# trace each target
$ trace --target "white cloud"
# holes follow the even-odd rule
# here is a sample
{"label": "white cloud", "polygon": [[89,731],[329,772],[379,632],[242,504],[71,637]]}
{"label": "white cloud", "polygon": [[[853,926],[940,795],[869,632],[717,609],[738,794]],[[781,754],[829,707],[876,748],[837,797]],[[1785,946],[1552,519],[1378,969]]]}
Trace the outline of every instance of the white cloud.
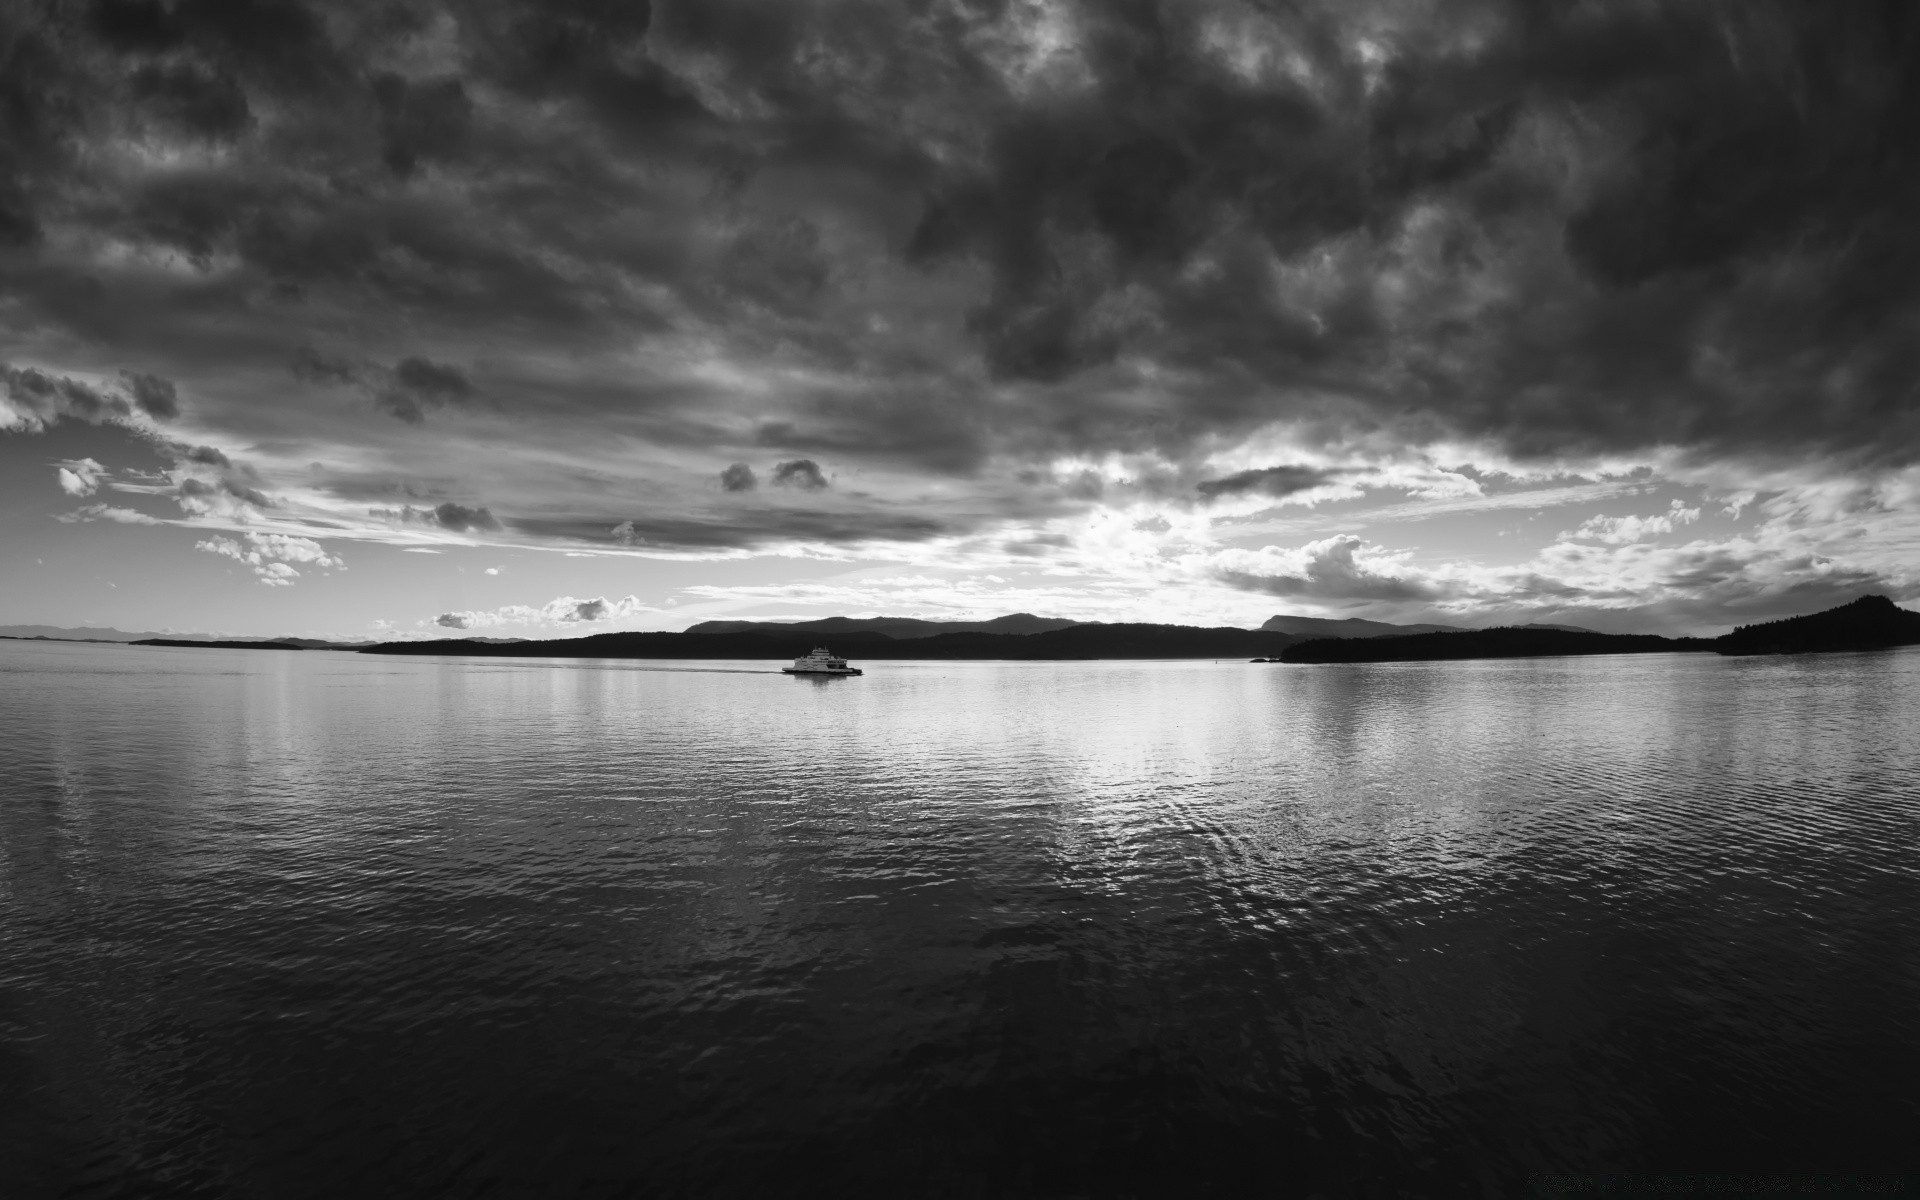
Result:
{"label": "white cloud", "polygon": [[587,624],[631,619],[660,611],[641,602],[631,594],[623,599],[559,597],[542,606],[509,605],[490,610],[446,611],[429,623],[445,628],[464,629],[510,626]]}
{"label": "white cloud", "polygon": [[495,567],[489,567],[484,570],[483,574],[490,576],[497,576],[501,574],[501,568]]}
{"label": "white cloud", "polygon": [[81,497],[89,496],[98,490],[107,472],[101,464],[90,458],[67,460],[57,463],[57,479],[62,490],[70,496]]}
{"label": "white cloud", "polygon": [[[1616,517],[1597,515],[1584,522],[1577,530],[1560,533],[1560,539],[1579,539],[1596,540],[1606,544],[1621,545],[1648,540],[1659,535],[1673,532],[1678,527],[1697,521],[1702,513],[1699,507],[1686,507],[1681,500],[1673,500],[1667,513],[1649,517],[1630,516]],[[1739,508],[1734,508],[1729,515],[1737,515]]]}
{"label": "white cloud", "polygon": [[300,575],[294,563],[325,569],[345,569],[344,560],[327,552],[318,542],[302,537],[284,534],[247,532],[242,541],[219,535],[196,544],[196,549],[228,557],[250,567],[263,584],[270,586],[290,586]]}
{"label": "white cloud", "polygon": [[125,524],[157,525],[168,523],[133,509],[102,504],[86,505],[71,513],[57,514],[56,519],[65,523],[87,522],[101,520]]}
{"label": "white cloud", "polygon": [[1293,551],[1269,546],[1256,551],[1229,549],[1212,556],[1212,572],[1217,579],[1239,589],[1276,596],[1336,602],[1401,602],[1438,600],[1445,592],[1436,579],[1408,568],[1405,552],[1393,552],[1349,534],[1310,542]]}

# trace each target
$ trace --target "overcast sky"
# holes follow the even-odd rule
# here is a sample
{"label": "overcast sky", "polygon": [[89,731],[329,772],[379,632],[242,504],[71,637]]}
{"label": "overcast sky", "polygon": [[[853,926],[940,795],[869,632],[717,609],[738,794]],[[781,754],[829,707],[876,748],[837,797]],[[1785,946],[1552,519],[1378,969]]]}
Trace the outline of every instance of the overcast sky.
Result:
{"label": "overcast sky", "polygon": [[1920,597],[1920,11],[1905,3],[880,0],[870,3],[564,0],[16,0],[0,16],[0,622],[349,637],[672,629],[712,616],[1001,615],[1253,625],[1276,612],[1470,623],[1565,621],[1606,629],[1701,630],[1826,607],[1868,591]]}

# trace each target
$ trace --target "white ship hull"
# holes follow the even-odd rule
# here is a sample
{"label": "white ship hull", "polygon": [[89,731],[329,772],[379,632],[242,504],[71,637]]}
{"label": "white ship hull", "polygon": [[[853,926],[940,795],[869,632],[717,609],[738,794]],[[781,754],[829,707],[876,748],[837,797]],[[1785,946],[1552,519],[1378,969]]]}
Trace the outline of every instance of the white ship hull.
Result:
{"label": "white ship hull", "polygon": [[859,669],[850,667],[844,659],[834,655],[825,648],[816,648],[810,655],[797,659],[791,667],[781,669],[782,673],[799,676],[857,676],[864,673]]}

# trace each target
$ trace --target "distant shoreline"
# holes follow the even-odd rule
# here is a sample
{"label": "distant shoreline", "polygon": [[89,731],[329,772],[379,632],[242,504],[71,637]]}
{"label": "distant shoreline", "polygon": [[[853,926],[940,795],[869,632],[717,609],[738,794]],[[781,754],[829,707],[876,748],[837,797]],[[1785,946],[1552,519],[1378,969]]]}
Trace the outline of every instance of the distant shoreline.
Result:
{"label": "distant shoreline", "polygon": [[[1272,630],[1131,623],[1084,623],[1026,633],[973,631],[899,637],[869,629],[839,631],[824,638],[842,656],[873,661],[1117,661],[1230,659],[1295,664],[1442,661],[1660,653],[1714,653],[1729,656],[1863,650],[1920,644],[1920,614],[1899,608],[1885,596],[1867,596],[1823,612],[1738,628],[1716,638],[1601,633],[1569,627],[1532,626],[1335,638]],[[823,641],[822,630],[763,626],[726,632],[622,632],[561,639],[493,639],[459,638],[363,644],[304,639],[67,638],[0,634],[0,639],[195,648],[296,650],[327,649],[405,656],[775,661],[803,657]]]}

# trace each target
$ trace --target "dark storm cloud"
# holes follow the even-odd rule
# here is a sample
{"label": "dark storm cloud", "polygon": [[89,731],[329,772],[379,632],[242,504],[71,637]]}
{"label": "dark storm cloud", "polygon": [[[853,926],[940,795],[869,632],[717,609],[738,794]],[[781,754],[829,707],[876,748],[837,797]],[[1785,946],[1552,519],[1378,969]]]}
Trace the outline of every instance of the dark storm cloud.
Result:
{"label": "dark storm cloud", "polygon": [[376,405],[397,419],[416,424],[421,422],[427,409],[466,403],[474,395],[474,389],[464,375],[455,368],[413,356],[402,360],[393,369],[391,384],[378,390],[375,396]]}
{"label": "dark storm cloud", "polygon": [[238,480],[226,477],[212,482],[192,477],[179,480],[167,494],[173,496],[189,514],[206,512],[210,503],[227,497],[263,510],[276,506],[270,497]]}
{"label": "dark storm cloud", "polygon": [[[235,363],[287,363],[307,339],[355,351],[299,356],[296,382],[347,386],[410,425],[487,396],[555,438],[595,439],[616,420],[713,467],[756,450],[917,474],[977,475],[996,460],[1156,450],[1183,465],[1276,420],[1322,443],[1486,438],[1521,458],[1676,447],[1695,456],[1840,457],[1883,465],[1920,458],[1920,288],[1919,11],[1905,5],[1446,2],[1421,6],[1062,0],[1020,4],[525,0],[327,5],[286,0],[79,0],[0,15],[0,261],[14,327],[55,330],[114,362],[124,342],[164,347],[198,414],[210,379]],[[692,353],[768,388],[695,387],[632,370]],[[1292,489],[1289,475],[1203,482],[1202,497]],[[510,390],[494,367],[519,357],[546,384]],[[119,261],[180,263],[182,279],[115,268]],[[825,475],[774,470],[773,482],[824,487]],[[483,388],[457,365],[487,358]]]}
{"label": "dark storm cloud", "polygon": [[1195,489],[1205,500],[1223,496],[1250,494],[1283,497],[1326,484],[1342,476],[1345,472],[1300,465],[1284,465],[1240,472],[1220,479],[1200,482]]}
{"label": "dark storm cloud", "polygon": [[0,383],[4,383],[10,405],[23,418],[39,426],[68,417],[92,423],[128,418],[134,409],[126,397],[68,377],[54,375],[31,368],[16,368],[0,362]]}
{"label": "dark storm cloud", "polygon": [[0,361],[0,385],[4,385],[7,401],[18,414],[30,423],[43,426],[66,417],[95,424],[132,419],[135,409],[161,422],[176,418],[180,412],[177,388],[172,382],[154,375],[131,372],[122,372],[123,392],[31,368],[16,368]]}
{"label": "dark storm cloud", "polygon": [[463,406],[476,399],[476,390],[465,374],[456,367],[413,355],[402,359],[391,368],[322,353],[309,345],[300,347],[288,367],[296,380],[331,387],[354,387],[364,392],[379,410],[410,424],[421,424],[427,411],[448,406]]}
{"label": "dark storm cloud", "polygon": [[734,463],[723,469],[720,475],[720,482],[723,489],[729,492],[743,492],[753,490],[757,485],[757,476],[747,463]]}
{"label": "dark storm cloud", "polygon": [[295,378],[307,382],[331,386],[348,386],[358,383],[362,377],[362,368],[346,358],[328,356],[309,346],[301,346],[288,368]]}
{"label": "dark storm cloud", "polygon": [[198,64],[146,64],[135,70],[131,78],[131,92],[137,111],[194,137],[215,141],[231,139],[244,131],[252,120],[246,96],[233,76]]}
{"label": "dark storm cloud", "polygon": [[777,463],[773,469],[772,481],[775,486],[796,488],[807,491],[816,491],[825,489],[830,485],[818,465],[810,459],[799,459]]}
{"label": "dark storm cloud", "polygon": [[453,532],[484,531],[498,531],[501,527],[500,523],[486,507],[469,507],[448,501],[423,514],[433,523]]}
{"label": "dark storm cloud", "polygon": [[154,375],[128,372],[125,377],[136,404],[141,410],[157,420],[169,420],[178,416],[180,411],[177,389],[174,383]]}
{"label": "dark storm cloud", "polygon": [[420,525],[443,529],[453,532],[499,532],[504,526],[485,505],[472,507],[449,501],[429,509],[405,505],[398,509],[377,508],[369,510],[369,515],[382,520],[409,525]]}
{"label": "dark storm cloud", "polygon": [[472,120],[472,105],[459,78],[444,78],[412,83],[394,74],[383,74],[373,79],[373,93],[379,109],[383,162],[398,175],[410,175],[423,160],[454,158],[467,146]]}
{"label": "dark storm cloud", "polygon": [[177,458],[194,464],[224,468],[231,468],[233,464],[226,454],[213,446],[194,446],[181,443],[168,443],[167,450]]}

